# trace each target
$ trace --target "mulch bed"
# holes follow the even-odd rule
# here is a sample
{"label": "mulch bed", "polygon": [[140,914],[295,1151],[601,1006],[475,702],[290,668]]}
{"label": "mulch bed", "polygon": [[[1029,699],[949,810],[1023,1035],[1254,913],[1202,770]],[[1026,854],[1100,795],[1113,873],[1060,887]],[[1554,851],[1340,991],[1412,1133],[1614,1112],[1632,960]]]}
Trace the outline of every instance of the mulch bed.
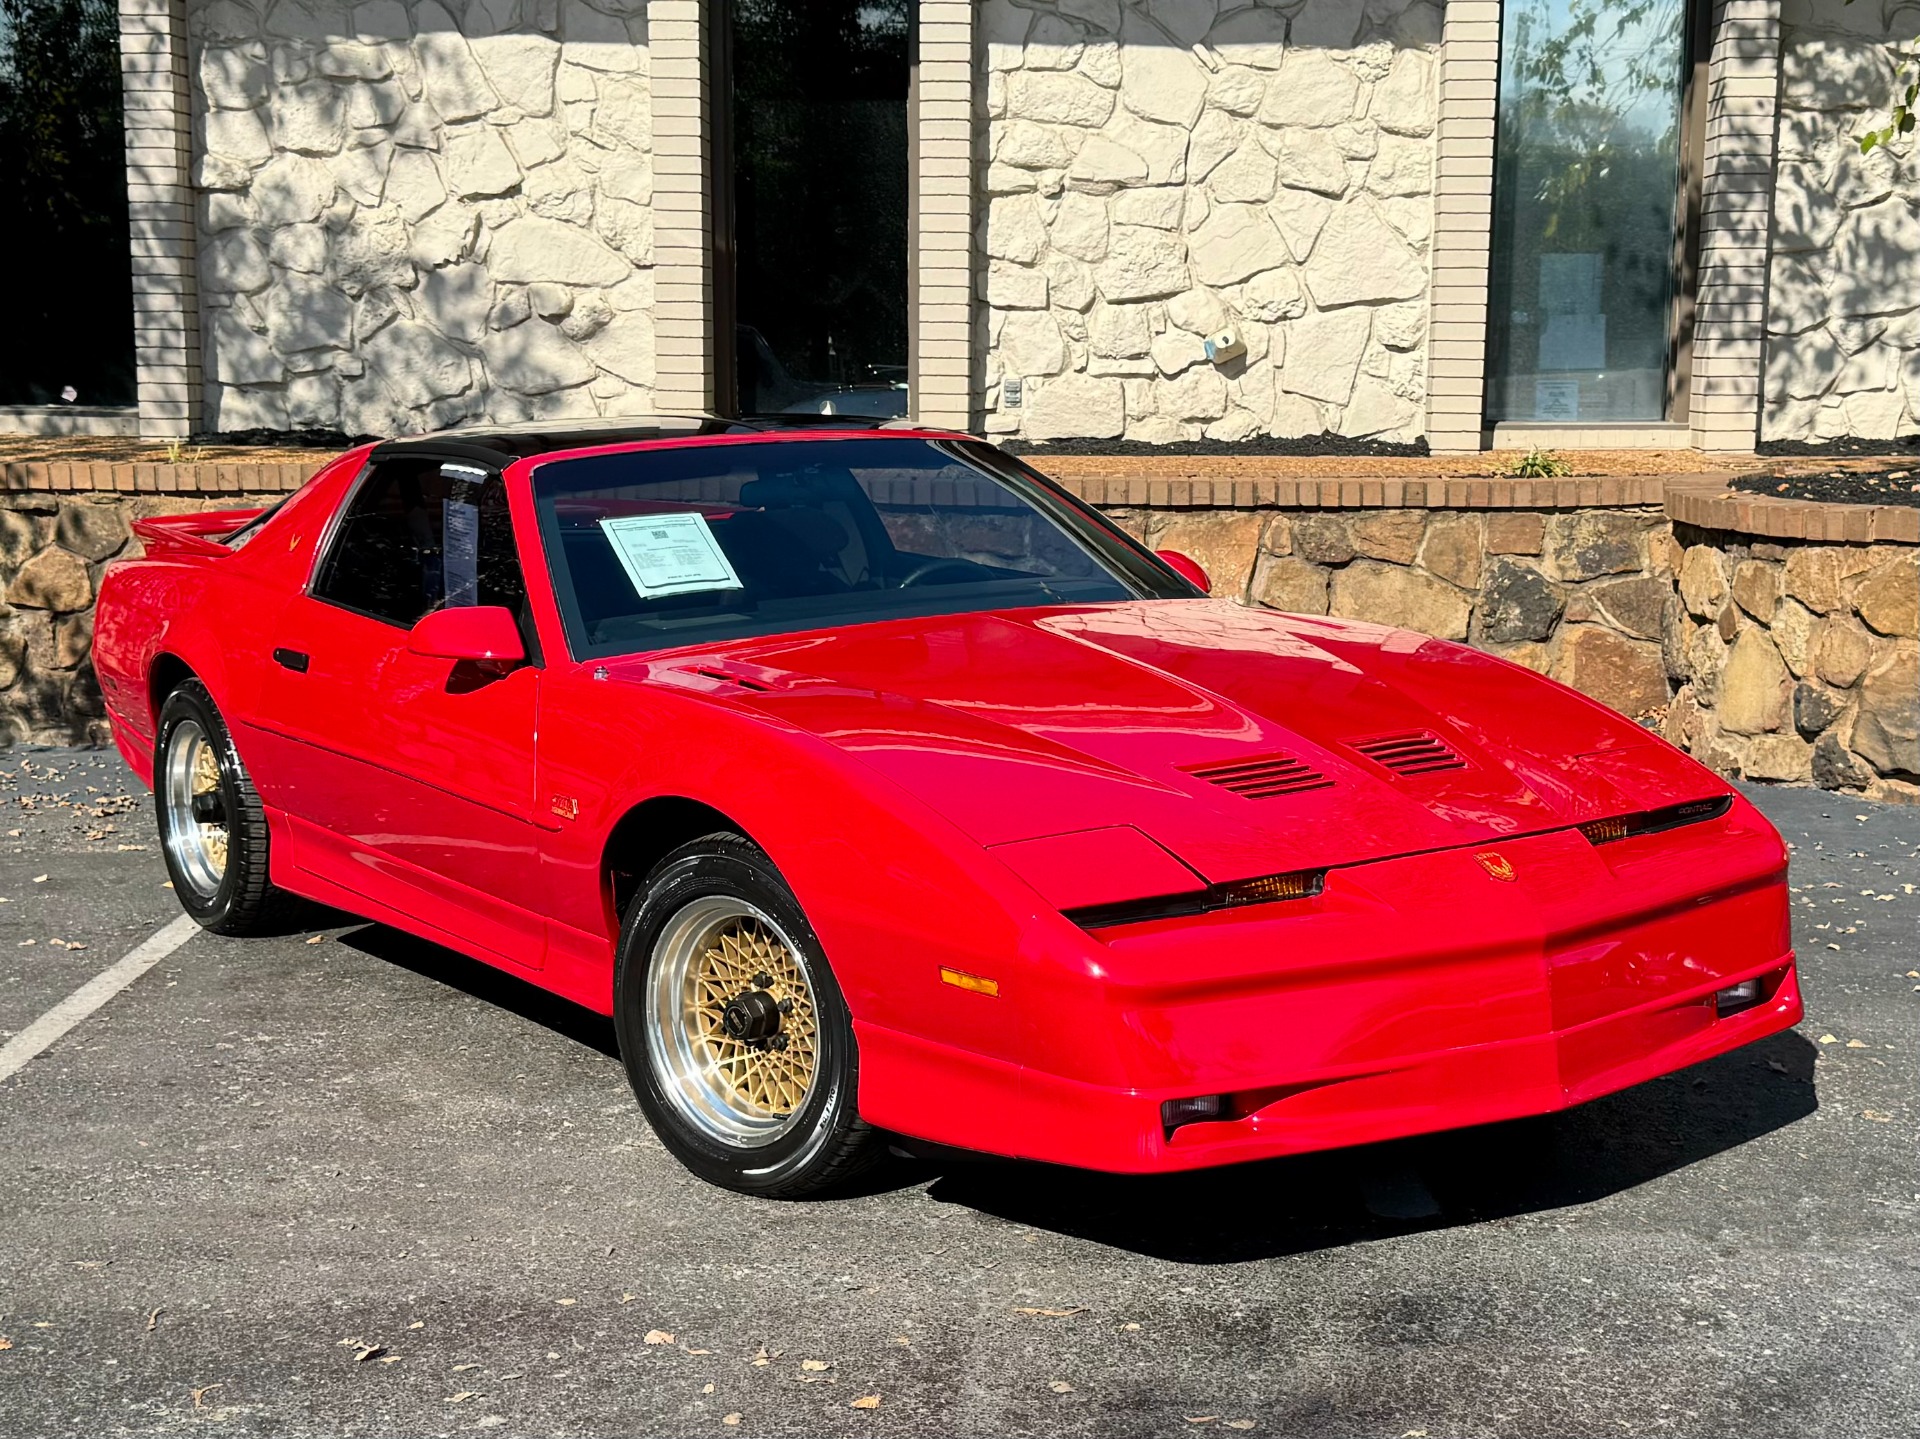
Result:
{"label": "mulch bed", "polygon": [[1735,477],[1727,483],[1733,489],[1771,497],[1832,503],[1920,506],[1920,460],[1888,461],[1884,461],[1815,467],[1789,466]]}
{"label": "mulch bed", "polygon": [[1149,457],[1315,457],[1420,458],[1430,454],[1425,438],[1406,443],[1350,438],[1327,433],[1314,436],[1288,437],[1254,436],[1239,441],[1205,440],[1152,444],[1138,441],[1069,439],[1040,442],[1010,440],[1001,442],[1001,448],[1024,457],[1037,458],[1054,456]]}

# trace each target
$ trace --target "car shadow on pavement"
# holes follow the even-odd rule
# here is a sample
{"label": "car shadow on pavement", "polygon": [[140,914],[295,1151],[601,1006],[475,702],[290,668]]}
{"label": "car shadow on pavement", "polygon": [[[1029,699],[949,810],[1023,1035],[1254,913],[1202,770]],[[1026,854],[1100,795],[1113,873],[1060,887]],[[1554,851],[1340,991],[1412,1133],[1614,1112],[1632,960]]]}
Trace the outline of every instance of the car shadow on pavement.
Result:
{"label": "car shadow on pavement", "polygon": [[509,973],[383,924],[361,922],[360,927],[340,936],[339,942],[360,952],[456,990],[521,1017],[609,1057],[618,1059],[618,1048],[611,1020]]}
{"label": "car shadow on pavement", "polygon": [[1805,1118],[1818,1107],[1813,1081],[1815,1045],[1790,1031],[1560,1114],[1304,1156],[1169,1176],[1122,1177],[1009,1162],[947,1162],[915,1166],[935,1174],[928,1197],[1002,1219],[1154,1257],[1193,1264],[1231,1264],[1343,1246],[1355,1242],[1585,1204],[1653,1181]]}

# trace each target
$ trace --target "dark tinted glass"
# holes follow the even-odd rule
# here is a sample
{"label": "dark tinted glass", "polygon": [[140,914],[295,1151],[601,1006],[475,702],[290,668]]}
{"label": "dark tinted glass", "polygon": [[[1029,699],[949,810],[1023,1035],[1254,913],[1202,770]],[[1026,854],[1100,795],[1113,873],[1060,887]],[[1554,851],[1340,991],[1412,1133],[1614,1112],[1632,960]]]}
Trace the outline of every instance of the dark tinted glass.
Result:
{"label": "dark tinted glass", "polygon": [[851,439],[706,444],[549,462],[533,472],[536,508],[571,648],[581,658],[748,635],[778,633],[907,616],[1127,600],[1150,595],[1191,596],[1194,592],[1116,531],[991,453],[952,443],[877,436]]}
{"label": "dark tinted glass", "polygon": [[5,195],[4,229],[10,343],[0,348],[0,404],[132,405],[135,400],[134,330],[118,9],[113,0],[9,0],[0,7],[0,193]]}
{"label": "dark tinted glass", "polygon": [[738,326],[735,331],[738,402],[742,414],[814,413],[891,418],[907,413],[908,111],[910,0],[731,0],[731,189]]}
{"label": "dark tinted glass", "polygon": [[524,580],[515,549],[502,478],[477,468],[421,459],[384,462],[366,477],[351,500],[312,590],[316,597],[397,625],[410,626],[434,609],[475,604],[502,605],[520,614],[524,599]]}

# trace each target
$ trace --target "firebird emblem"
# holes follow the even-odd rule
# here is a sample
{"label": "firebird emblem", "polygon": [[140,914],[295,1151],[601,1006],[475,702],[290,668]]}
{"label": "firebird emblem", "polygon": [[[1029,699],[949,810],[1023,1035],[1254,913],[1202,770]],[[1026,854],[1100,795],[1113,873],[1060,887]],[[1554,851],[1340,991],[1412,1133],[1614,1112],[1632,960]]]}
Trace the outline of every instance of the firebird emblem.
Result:
{"label": "firebird emblem", "polygon": [[1493,879],[1503,882],[1513,882],[1516,877],[1516,872],[1511,862],[1497,852],[1485,851],[1475,854],[1476,860]]}

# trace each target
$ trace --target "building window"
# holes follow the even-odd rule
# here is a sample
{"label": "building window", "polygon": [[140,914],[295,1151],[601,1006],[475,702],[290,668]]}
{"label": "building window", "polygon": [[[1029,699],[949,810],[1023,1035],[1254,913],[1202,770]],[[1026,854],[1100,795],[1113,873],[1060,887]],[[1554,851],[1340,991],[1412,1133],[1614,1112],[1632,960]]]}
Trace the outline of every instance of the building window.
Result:
{"label": "building window", "polygon": [[720,119],[715,210],[722,407],[741,414],[803,412],[896,418],[908,412],[909,89],[913,0],[719,0]]}
{"label": "building window", "polygon": [[1689,209],[1682,183],[1689,45],[1688,6],[1679,0],[1514,0],[1505,7],[1501,49],[1489,311],[1487,410],[1489,421],[1564,424],[1667,421],[1676,370],[1683,362],[1677,327],[1687,304],[1678,279],[1687,266],[1683,238]]}
{"label": "building window", "polygon": [[117,0],[0,0],[0,194],[4,194],[10,316],[10,340],[0,348],[0,404],[118,406],[135,403],[134,348]]}

